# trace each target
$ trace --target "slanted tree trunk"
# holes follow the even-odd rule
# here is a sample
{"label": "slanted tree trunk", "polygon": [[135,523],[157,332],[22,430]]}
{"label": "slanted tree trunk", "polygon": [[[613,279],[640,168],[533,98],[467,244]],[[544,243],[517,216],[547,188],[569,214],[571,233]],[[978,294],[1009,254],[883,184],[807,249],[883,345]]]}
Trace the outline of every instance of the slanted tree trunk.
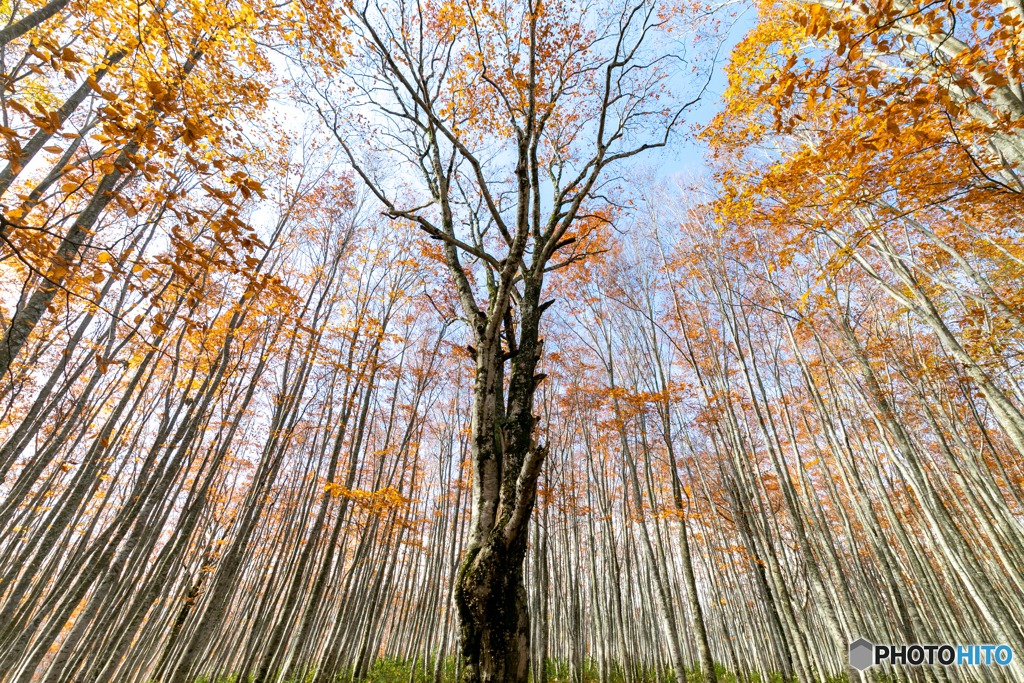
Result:
{"label": "slanted tree trunk", "polygon": [[16,22],[11,23],[0,32],[0,47],[20,37],[57,14],[69,4],[70,0],[51,0],[44,5]]}

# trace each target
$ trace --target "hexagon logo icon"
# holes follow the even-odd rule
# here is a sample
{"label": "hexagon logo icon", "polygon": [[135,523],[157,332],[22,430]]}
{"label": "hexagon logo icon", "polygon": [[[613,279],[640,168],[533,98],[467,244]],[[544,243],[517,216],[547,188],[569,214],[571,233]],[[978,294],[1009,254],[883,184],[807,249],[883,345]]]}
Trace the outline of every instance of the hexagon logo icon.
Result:
{"label": "hexagon logo icon", "polygon": [[863,638],[859,638],[849,645],[849,662],[851,666],[860,671],[863,671],[874,664],[873,659],[874,644]]}

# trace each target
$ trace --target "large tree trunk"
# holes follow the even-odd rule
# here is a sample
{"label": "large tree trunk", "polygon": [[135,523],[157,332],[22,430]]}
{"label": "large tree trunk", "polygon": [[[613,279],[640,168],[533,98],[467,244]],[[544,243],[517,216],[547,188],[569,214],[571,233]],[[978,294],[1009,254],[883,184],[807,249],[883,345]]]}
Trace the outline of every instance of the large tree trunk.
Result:
{"label": "large tree trunk", "polygon": [[[497,307],[488,312],[504,322],[502,326],[480,324],[476,330],[476,375],[472,418],[473,500],[470,536],[456,581],[455,600],[460,619],[464,683],[527,683],[530,661],[530,637],[528,604],[524,581],[524,565],[528,536],[528,521],[534,507],[537,479],[548,448],[536,443],[533,434],[535,419],[532,413],[534,392],[543,375],[533,376],[543,346],[537,335],[543,306],[538,306],[540,283],[527,287],[519,307],[521,317],[518,335],[510,313]],[[505,363],[512,359],[505,406]],[[501,348],[504,339],[509,349]]]}
{"label": "large tree trunk", "polygon": [[456,588],[456,603],[459,611],[464,663],[463,683],[488,683],[501,681],[524,683],[528,679],[530,646],[529,617],[526,592],[523,580],[523,563],[526,547],[525,533],[511,543],[505,543],[503,534],[494,534],[482,548],[468,553],[463,560]]}

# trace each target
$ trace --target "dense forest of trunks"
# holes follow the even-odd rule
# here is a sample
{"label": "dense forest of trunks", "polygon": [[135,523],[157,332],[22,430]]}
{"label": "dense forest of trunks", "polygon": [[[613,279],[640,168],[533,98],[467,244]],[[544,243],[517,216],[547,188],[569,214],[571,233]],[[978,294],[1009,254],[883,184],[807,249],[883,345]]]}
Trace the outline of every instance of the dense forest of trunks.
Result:
{"label": "dense forest of trunks", "polygon": [[[1024,240],[1018,163],[1024,159],[1024,64],[1018,54],[1024,8],[1015,2],[750,3],[757,15],[732,51],[721,101],[710,95],[738,8],[729,3],[403,2],[368,4],[247,0],[12,0],[0,6],[0,132],[6,164],[0,171],[0,680],[4,683],[526,683],[665,683],[1006,682],[1024,681]],[[1007,666],[879,666],[862,673],[848,666],[847,645],[862,636],[876,643],[1004,643],[1015,655]],[[683,136],[707,158],[704,171],[673,176],[636,165],[650,147],[672,156]],[[685,128],[698,104],[719,112],[702,128]]]}

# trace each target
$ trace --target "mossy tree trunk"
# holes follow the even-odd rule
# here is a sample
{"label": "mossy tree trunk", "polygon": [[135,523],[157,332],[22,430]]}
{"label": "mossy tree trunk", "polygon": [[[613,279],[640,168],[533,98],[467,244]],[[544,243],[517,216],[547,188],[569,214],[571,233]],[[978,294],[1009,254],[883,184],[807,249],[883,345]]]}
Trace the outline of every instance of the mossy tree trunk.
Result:
{"label": "mossy tree trunk", "polygon": [[[537,333],[543,307],[538,304],[539,286],[528,287],[520,301],[521,327],[516,331],[510,314],[504,317],[504,334],[488,339],[485,324],[477,326],[477,367],[472,420],[473,484],[474,503],[469,542],[458,574],[455,595],[459,616],[464,661],[463,680],[467,683],[502,681],[526,683],[530,658],[529,612],[523,573],[528,534],[528,521],[535,502],[537,479],[547,450],[534,439],[533,395],[544,375],[534,374],[543,347]],[[504,394],[505,364],[510,364],[507,403]]]}

